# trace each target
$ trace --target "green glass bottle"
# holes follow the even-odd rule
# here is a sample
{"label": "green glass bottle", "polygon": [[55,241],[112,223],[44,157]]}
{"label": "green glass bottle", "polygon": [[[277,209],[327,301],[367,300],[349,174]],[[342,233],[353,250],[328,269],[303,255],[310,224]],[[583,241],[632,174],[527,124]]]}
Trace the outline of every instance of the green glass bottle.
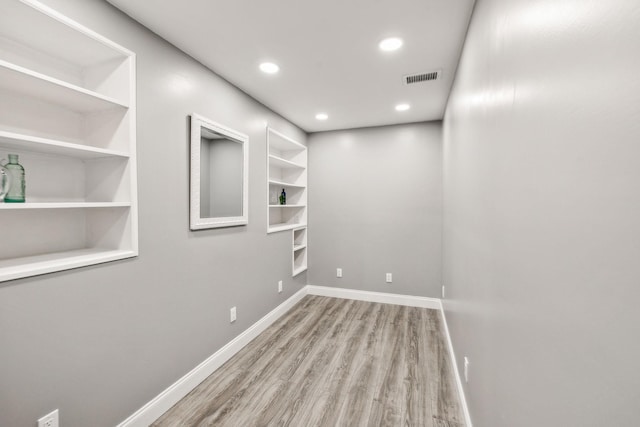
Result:
{"label": "green glass bottle", "polygon": [[0,161],[0,202],[4,201],[5,196],[9,190],[11,181],[10,173],[4,166],[4,161]]}
{"label": "green glass bottle", "polygon": [[284,188],[283,188],[279,198],[280,205],[286,205],[286,193]]}
{"label": "green glass bottle", "polygon": [[5,167],[11,177],[10,182],[11,182],[9,190],[5,197],[5,203],[25,203],[25,190],[26,186],[25,177],[25,171],[22,165],[18,164],[18,155],[14,154],[8,154],[9,162],[3,166]]}

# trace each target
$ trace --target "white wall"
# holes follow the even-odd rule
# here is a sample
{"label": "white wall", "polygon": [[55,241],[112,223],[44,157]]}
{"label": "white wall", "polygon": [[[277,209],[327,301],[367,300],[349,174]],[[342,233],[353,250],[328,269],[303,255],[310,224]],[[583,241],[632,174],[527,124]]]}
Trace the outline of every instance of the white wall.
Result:
{"label": "white wall", "polygon": [[444,279],[451,298],[445,303],[459,365],[464,354],[470,357],[470,380],[466,387],[475,427],[599,426],[630,426],[639,424],[640,378],[636,364],[640,357],[640,309],[640,11],[638,0],[478,0],[444,121],[444,180],[445,184]]}
{"label": "white wall", "polygon": [[[422,296],[439,297],[441,278],[442,153],[441,148],[441,122],[414,124],[318,133],[309,135],[309,282],[315,285]],[[384,283],[386,272],[393,273],[393,284]],[[343,278],[336,278],[336,267],[343,268]]]}
{"label": "white wall", "polygon": [[[62,427],[115,426],[307,283],[305,274],[291,279],[291,233],[266,234],[266,123],[300,141],[307,139],[304,133],[101,0],[46,0],[45,3],[137,53],[138,142],[140,253],[138,258],[0,284],[0,427],[34,426],[38,418],[59,407]],[[189,232],[189,115],[195,112],[249,135],[249,226],[194,232]],[[229,324],[229,308],[236,304],[239,318],[234,324]],[[277,294],[277,280],[284,280],[284,293]]]}

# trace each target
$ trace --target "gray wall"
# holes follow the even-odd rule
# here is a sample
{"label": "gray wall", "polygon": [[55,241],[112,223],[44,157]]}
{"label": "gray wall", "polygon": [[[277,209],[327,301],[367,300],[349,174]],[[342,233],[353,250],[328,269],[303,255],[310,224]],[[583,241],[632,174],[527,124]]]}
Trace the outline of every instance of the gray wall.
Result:
{"label": "gray wall", "polygon": [[[137,53],[138,138],[140,254],[139,258],[0,284],[0,425],[10,427],[35,426],[36,419],[59,407],[63,427],[110,426],[117,424],[306,284],[305,274],[291,279],[291,233],[266,234],[266,123],[302,142],[307,138],[304,133],[100,0],[46,0],[45,3]],[[249,226],[196,232],[189,232],[189,127],[188,115],[195,112],[250,136]],[[229,324],[229,308],[236,304],[239,318],[234,324]],[[277,280],[284,280],[284,293],[277,294]]]}
{"label": "gray wall", "polygon": [[445,184],[444,279],[451,298],[445,305],[459,365],[464,354],[470,357],[470,381],[466,385],[474,427],[601,426],[639,425],[640,377],[636,362],[640,359],[640,309],[640,54],[640,5],[637,0],[585,1],[478,0],[444,121],[444,180]]}
{"label": "gray wall", "polygon": [[[441,239],[442,189],[441,122],[415,124],[318,133],[309,135],[309,282],[313,285],[338,287],[421,296],[439,297],[441,278]],[[393,284],[384,283],[386,272],[393,273]],[[336,267],[343,268],[343,278],[336,278]]]}

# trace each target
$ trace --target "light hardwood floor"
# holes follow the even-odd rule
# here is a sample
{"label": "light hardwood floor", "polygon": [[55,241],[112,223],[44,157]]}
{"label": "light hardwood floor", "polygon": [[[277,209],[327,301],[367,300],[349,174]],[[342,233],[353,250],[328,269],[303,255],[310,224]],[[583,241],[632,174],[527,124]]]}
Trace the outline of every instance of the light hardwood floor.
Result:
{"label": "light hardwood floor", "polygon": [[440,314],[435,310],[315,296],[307,296],[299,303],[157,420],[152,426],[227,426],[232,427],[269,426],[397,426],[464,427],[464,421],[446,345]]}

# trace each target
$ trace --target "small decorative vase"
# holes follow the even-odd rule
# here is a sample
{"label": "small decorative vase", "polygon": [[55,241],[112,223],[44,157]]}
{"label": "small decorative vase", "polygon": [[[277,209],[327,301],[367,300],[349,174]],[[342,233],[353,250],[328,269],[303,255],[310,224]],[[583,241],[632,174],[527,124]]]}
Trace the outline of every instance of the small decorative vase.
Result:
{"label": "small decorative vase", "polygon": [[0,161],[0,201],[3,201],[10,188],[11,184],[11,177],[9,171],[3,166],[4,160]]}
{"label": "small decorative vase", "polygon": [[4,198],[5,203],[25,203],[25,170],[23,166],[18,163],[19,159],[19,156],[15,154],[9,154],[8,156],[9,162],[4,164],[3,166],[10,177],[10,185],[7,193]]}

